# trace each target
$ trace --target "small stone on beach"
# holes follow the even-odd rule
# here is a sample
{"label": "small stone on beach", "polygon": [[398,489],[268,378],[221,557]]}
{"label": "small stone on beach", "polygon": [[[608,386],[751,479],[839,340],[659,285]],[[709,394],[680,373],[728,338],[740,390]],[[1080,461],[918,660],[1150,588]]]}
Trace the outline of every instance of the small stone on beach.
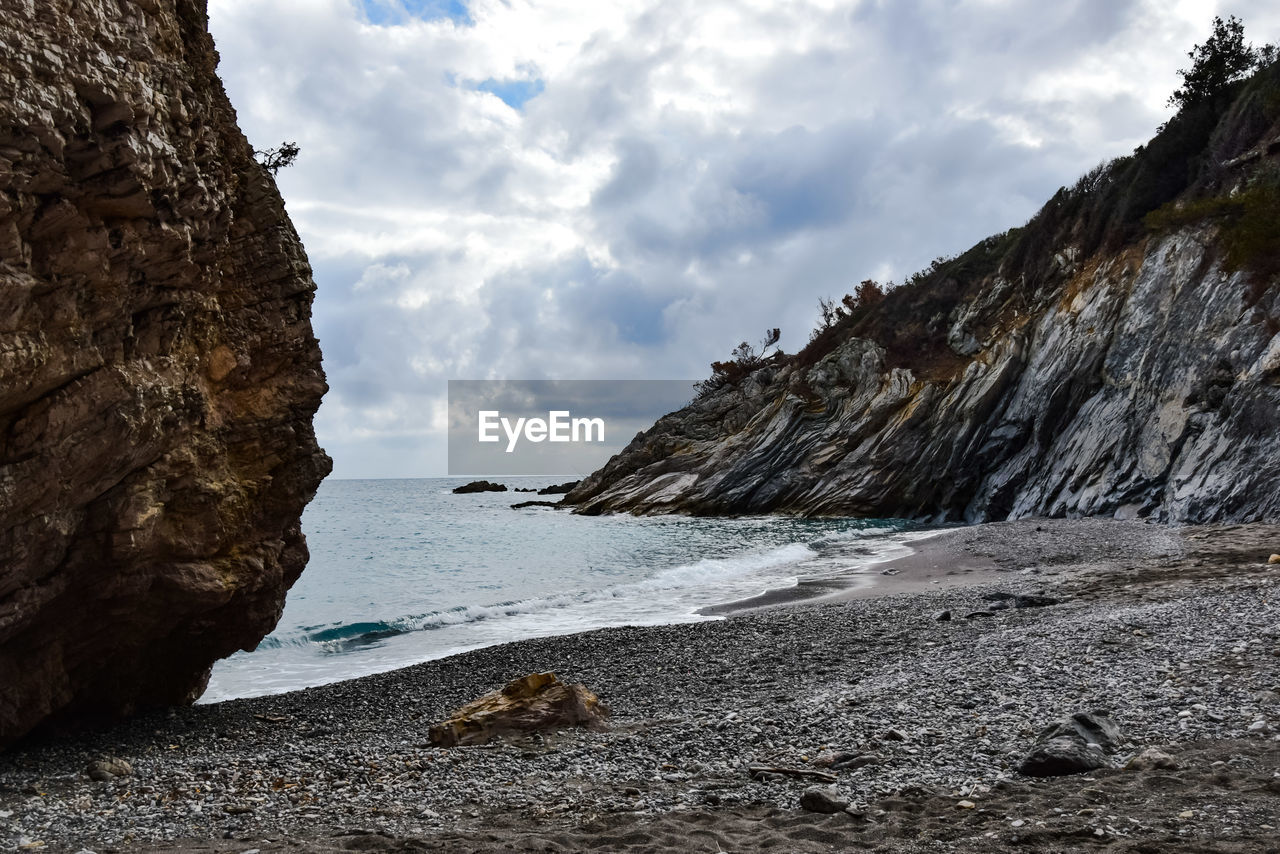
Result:
{"label": "small stone on beach", "polygon": [[1125,769],[1131,771],[1144,771],[1160,769],[1167,770],[1177,770],[1180,766],[1176,759],[1169,754],[1156,748],[1148,748],[1141,753],[1135,756],[1124,765]]}
{"label": "small stone on beach", "polygon": [[842,811],[848,807],[849,803],[840,797],[837,787],[833,786],[812,786],[805,789],[800,799],[800,806],[807,811],[821,813],[834,814]]}
{"label": "small stone on beach", "polygon": [[869,765],[874,764],[878,761],[876,756],[872,755],[859,755],[841,754],[831,766],[833,770],[852,770]]}
{"label": "small stone on beach", "polygon": [[116,777],[131,776],[134,772],[130,763],[117,757],[104,757],[89,764],[84,771],[92,781],[104,782]]}

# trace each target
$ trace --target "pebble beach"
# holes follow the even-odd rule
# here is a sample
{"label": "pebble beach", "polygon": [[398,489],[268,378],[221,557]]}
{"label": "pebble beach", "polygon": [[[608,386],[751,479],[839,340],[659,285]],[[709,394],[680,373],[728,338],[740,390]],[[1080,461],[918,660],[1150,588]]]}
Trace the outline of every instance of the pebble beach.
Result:
{"label": "pebble beach", "polygon": [[[727,607],[722,620],[669,626],[616,628],[495,646],[382,674],[299,692],[149,713],[109,728],[30,740],[0,754],[0,847],[56,851],[739,851],[1278,851],[1280,846],[1280,567],[1280,525],[1169,527],[1132,522],[1028,520],[961,528],[917,543],[915,555],[876,567],[872,584],[816,586],[813,599],[779,596]],[[612,709],[607,728],[508,736],[478,747],[438,748],[428,742],[427,729],[453,709],[520,676],[546,670],[591,689]],[[1062,777],[1026,777],[1016,770],[1041,729],[1077,712],[1104,712],[1120,730],[1122,741],[1104,769]],[[1153,748],[1171,760],[1156,769],[1131,760]],[[834,812],[814,811],[813,787],[822,786]],[[118,761],[120,773],[87,773],[97,763]],[[1019,595],[1036,607],[1004,607]]]}

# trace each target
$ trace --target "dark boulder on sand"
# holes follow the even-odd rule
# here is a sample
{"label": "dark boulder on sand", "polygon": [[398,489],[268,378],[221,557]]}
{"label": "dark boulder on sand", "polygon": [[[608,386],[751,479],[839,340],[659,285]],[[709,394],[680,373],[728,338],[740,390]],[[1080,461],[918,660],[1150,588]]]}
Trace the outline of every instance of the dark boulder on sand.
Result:
{"label": "dark boulder on sand", "polygon": [[1029,776],[1060,776],[1081,773],[1102,768],[1113,767],[1113,762],[1107,754],[1114,751],[1121,741],[1120,730],[1106,715],[1091,713],[1078,713],[1045,728],[1018,768],[1019,773]]}
{"label": "dark boulder on sand", "polygon": [[1041,741],[1061,737],[1071,737],[1097,746],[1109,754],[1118,748],[1122,738],[1119,728],[1108,716],[1100,713],[1076,713],[1068,718],[1050,725],[1038,736]]}
{"label": "dark boulder on sand", "polygon": [[849,806],[849,802],[840,797],[837,786],[812,786],[805,789],[800,798],[800,805],[802,809],[811,812],[830,814],[842,812]]}
{"label": "dark boulder on sand", "polygon": [[1070,775],[1113,766],[1111,760],[1096,746],[1068,736],[1062,736],[1037,743],[1028,753],[1018,768],[1019,773],[1029,776],[1045,777]]}

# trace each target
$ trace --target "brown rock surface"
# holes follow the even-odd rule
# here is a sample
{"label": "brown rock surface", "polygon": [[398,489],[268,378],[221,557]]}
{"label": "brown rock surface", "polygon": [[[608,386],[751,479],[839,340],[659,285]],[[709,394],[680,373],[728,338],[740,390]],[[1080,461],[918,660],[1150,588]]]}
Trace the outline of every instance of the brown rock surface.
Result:
{"label": "brown rock surface", "polygon": [[510,682],[501,689],[482,696],[454,712],[448,720],[431,727],[429,737],[432,744],[444,747],[480,744],[503,732],[525,732],[575,726],[594,728],[602,725],[608,711],[595,695],[583,686],[565,684],[553,673],[535,673]]}
{"label": "brown rock surface", "polygon": [[123,715],[143,706],[187,702],[200,694],[214,660],[257,643],[277,622],[286,592],[309,557],[298,517],[331,464],[316,442],[310,421],[326,388],[309,316],[313,285],[307,260],[271,177],[256,163],[214,71],[218,60],[201,0],[0,0],[0,290],[0,747],[41,723]]}

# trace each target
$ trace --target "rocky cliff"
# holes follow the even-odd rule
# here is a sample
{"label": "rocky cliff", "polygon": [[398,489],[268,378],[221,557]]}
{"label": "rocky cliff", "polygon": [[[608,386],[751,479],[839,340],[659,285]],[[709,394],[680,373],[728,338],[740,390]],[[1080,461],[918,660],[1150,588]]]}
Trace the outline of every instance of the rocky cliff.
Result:
{"label": "rocky cliff", "polygon": [[662,419],[567,497],[582,512],[797,513],[982,521],[1031,516],[1101,515],[1195,522],[1280,519],[1280,73],[1274,65],[1216,98],[1184,109],[1151,143],[1065,187],[1025,226],[984,241],[956,259],[944,260],[877,301],[861,301],[798,354],[747,365],[716,380],[691,405]]}
{"label": "rocky cliff", "polygon": [[200,694],[214,660],[255,644],[276,624],[287,591],[309,557],[298,517],[331,465],[315,441],[311,421],[326,386],[309,320],[313,286],[308,263],[270,175],[257,165],[214,71],[217,63],[202,0],[0,0],[0,282],[0,746],[40,724],[125,714],[140,707],[189,701]]}

